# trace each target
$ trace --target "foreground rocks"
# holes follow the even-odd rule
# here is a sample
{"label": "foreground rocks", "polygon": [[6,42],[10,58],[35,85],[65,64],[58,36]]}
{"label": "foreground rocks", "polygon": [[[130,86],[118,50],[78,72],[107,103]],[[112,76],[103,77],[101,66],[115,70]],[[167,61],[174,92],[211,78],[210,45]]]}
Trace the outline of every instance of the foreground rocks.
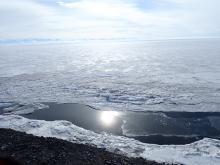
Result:
{"label": "foreground rocks", "polygon": [[9,157],[19,162],[23,165],[84,165],[104,165],[102,164],[111,165],[129,165],[127,164],[140,165],[144,164],[147,165],[160,165],[160,163],[150,161],[140,158],[130,158],[120,155],[115,154],[105,151],[105,149],[101,149],[94,147],[86,145],[79,144],[75,144],[70,142],[54,138],[50,138],[38,137],[24,133],[8,129],[0,129],[0,155],[1,159]]}

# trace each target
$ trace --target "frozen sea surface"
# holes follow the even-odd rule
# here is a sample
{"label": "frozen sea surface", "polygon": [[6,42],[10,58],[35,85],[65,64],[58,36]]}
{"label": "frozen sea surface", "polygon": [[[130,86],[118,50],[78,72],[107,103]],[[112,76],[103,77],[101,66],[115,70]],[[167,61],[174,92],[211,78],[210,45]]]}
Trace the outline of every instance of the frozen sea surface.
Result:
{"label": "frozen sea surface", "polygon": [[19,102],[23,103],[42,102],[61,102],[78,103],[90,105],[102,109],[110,109],[124,111],[128,110],[135,111],[188,111],[192,112],[197,111],[220,111],[220,40],[216,39],[214,40],[208,39],[206,40],[181,40],[155,41],[104,43],[65,44],[19,45],[4,45],[0,46],[0,102]]}
{"label": "frozen sea surface", "polygon": [[[220,165],[220,141],[208,138],[186,145],[159,145],[142,143],[136,140],[124,137],[105,134],[99,134],[84,129],[66,121],[47,121],[27,119],[18,115],[23,114],[30,113],[38,109],[43,109],[46,105],[39,102],[77,103],[89,105],[102,110],[137,111],[173,111],[204,112],[220,112],[220,40],[217,39],[213,40],[208,39],[206,40],[186,40],[152,41],[133,42],[68,44],[4,45],[0,46],[0,111],[17,114],[17,115],[0,115],[0,128],[10,128],[40,136],[61,138],[73,142],[82,143],[86,143],[100,147],[106,148],[110,151],[127,154],[129,156],[139,156],[153,160],[170,162],[174,162],[193,165],[198,164],[205,165],[207,164]],[[212,126],[218,128],[219,118],[214,116],[209,119]]]}

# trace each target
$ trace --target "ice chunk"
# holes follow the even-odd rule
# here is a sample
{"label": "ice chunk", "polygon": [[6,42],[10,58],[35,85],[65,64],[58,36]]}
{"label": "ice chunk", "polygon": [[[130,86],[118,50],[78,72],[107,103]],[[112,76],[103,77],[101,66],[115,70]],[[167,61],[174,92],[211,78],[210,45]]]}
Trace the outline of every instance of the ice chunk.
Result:
{"label": "ice chunk", "polygon": [[26,114],[31,113],[36,110],[43,109],[48,107],[49,106],[41,103],[30,103],[28,104],[16,104],[13,106],[7,107],[3,109],[3,112],[9,114],[18,114],[16,115],[22,114]]}

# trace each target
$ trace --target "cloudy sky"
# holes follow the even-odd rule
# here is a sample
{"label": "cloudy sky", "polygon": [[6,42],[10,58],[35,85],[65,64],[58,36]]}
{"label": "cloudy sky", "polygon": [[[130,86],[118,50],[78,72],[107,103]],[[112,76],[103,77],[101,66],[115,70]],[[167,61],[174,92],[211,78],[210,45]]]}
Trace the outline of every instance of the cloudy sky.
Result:
{"label": "cloudy sky", "polygon": [[104,38],[108,39],[115,38],[157,39],[172,38],[183,38],[220,37],[220,9],[220,0],[135,0],[63,0],[59,1],[53,0],[0,0],[0,40],[15,39],[47,38],[54,39],[97,39]]}

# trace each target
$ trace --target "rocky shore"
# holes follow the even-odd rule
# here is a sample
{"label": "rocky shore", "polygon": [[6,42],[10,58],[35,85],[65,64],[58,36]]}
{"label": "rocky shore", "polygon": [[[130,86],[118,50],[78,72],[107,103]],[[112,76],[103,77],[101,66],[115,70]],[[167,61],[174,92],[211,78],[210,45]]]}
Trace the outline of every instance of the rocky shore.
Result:
{"label": "rocky shore", "polygon": [[104,149],[97,148],[92,146],[79,144],[75,144],[70,142],[54,138],[50,138],[38,137],[28,134],[8,129],[0,129],[0,161],[6,161],[5,159],[9,158],[17,161],[22,165],[82,165],[104,165],[102,164],[109,165],[131,165],[129,164],[138,165],[160,165],[164,163],[159,163],[151,161],[146,160],[141,158],[129,158],[125,156],[120,155],[108,152]]}

